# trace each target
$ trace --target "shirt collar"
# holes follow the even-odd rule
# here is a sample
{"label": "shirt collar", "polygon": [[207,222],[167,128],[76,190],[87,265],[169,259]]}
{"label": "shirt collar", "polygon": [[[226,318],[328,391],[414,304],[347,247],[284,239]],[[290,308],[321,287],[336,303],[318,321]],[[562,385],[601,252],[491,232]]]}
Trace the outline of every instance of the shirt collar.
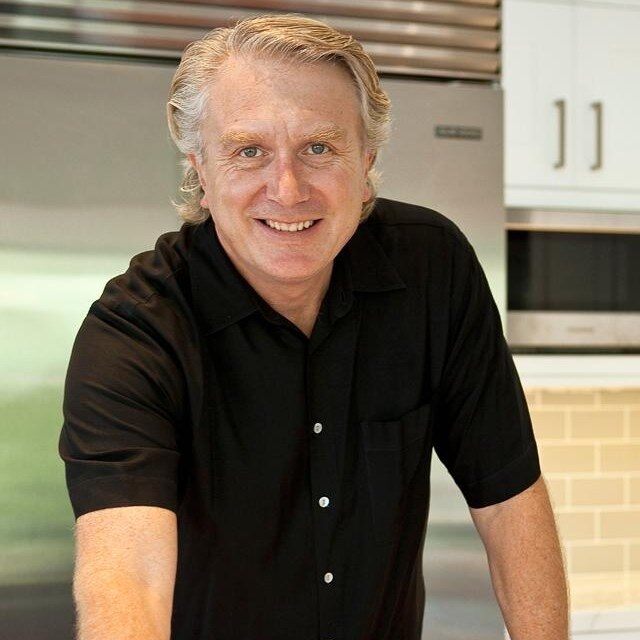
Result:
{"label": "shirt collar", "polygon": [[[207,333],[212,333],[232,324],[257,311],[261,311],[269,321],[276,321],[277,315],[240,274],[219,241],[212,218],[208,217],[204,222],[192,227],[192,235],[188,258],[193,303],[197,314]],[[374,235],[367,220],[359,225],[354,234],[336,258],[326,301],[332,319],[344,315],[351,307],[354,291],[374,293],[406,288],[405,284]]]}
{"label": "shirt collar", "polygon": [[248,283],[239,273],[219,242],[213,221],[210,216],[204,222],[194,227],[188,258],[192,298],[195,310],[207,332],[214,332],[238,321],[256,311],[258,307],[251,293],[252,289]]}

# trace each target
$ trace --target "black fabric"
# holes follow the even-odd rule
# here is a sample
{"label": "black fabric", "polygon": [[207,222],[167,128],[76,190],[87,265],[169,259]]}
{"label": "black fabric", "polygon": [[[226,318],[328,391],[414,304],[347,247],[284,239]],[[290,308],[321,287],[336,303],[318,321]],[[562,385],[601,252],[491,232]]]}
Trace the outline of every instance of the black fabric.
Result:
{"label": "black fabric", "polygon": [[424,606],[422,554],[429,503],[429,476],[432,448],[446,465],[470,506],[480,507],[503,501],[529,487],[541,473],[525,399],[487,282],[472,246],[454,223],[433,210],[380,199],[373,214],[359,228],[335,260],[330,283],[310,339],[262,300],[236,270],[219,243],[212,220],[160,236],[154,250],[135,255],[127,272],[109,281],[100,299],[92,304],[75,340],[67,375],[59,449],[66,466],[68,488],[76,517],[96,509],[132,505],[160,505],[177,513],[179,544],[172,627],[172,640],[419,640]]}

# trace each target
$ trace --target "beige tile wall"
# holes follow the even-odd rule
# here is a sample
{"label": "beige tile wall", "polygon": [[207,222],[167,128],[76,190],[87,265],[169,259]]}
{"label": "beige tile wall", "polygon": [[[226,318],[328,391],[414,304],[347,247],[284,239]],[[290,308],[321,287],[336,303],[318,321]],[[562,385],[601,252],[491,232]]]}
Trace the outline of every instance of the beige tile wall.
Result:
{"label": "beige tile wall", "polygon": [[640,605],[640,389],[559,389],[527,388],[526,394],[537,440],[543,473],[548,485],[560,532],[570,584],[572,608],[577,609],[600,607],[624,607]]}

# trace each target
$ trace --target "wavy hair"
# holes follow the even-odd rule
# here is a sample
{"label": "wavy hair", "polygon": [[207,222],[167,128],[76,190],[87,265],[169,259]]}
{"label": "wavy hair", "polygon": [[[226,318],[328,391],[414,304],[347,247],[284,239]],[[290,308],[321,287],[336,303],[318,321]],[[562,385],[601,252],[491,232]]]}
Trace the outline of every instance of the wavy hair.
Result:
{"label": "wavy hair", "polygon": [[[184,173],[180,187],[183,201],[173,203],[181,217],[186,223],[195,224],[205,221],[210,213],[199,204],[204,194],[196,171],[185,156],[193,154],[202,161],[203,150],[201,126],[205,115],[211,81],[227,59],[235,55],[251,56],[302,63],[332,62],[339,64],[349,72],[357,91],[366,145],[376,158],[379,148],[388,140],[390,121],[390,104],[388,96],[381,87],[374,63],[358,41],[317,20],[293,14],[281,15],[268,15],[242,20],[232,27],[216,28],[186,47],[172,81],[167,106],[167,120],[172,140],[183,155],[182,164]],[[374,168],[375,160],[366,178],[373,194],[363,205],[360,221],[364,220],[373,210],[380,178],[379,172]]]}

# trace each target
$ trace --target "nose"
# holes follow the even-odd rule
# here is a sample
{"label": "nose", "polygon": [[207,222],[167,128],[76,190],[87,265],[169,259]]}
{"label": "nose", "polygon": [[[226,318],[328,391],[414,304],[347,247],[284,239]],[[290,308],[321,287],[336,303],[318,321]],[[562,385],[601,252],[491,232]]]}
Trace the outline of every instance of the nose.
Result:
{"label": "nose", "polygon": [[271,200],[285,207],[290,207],[309,199],[309,187],[302,173],[302,168],[296,166],[294,160],[288,159],[284,159],[275,163],[270,167],[270,175],[267,180],[267,197]]}

